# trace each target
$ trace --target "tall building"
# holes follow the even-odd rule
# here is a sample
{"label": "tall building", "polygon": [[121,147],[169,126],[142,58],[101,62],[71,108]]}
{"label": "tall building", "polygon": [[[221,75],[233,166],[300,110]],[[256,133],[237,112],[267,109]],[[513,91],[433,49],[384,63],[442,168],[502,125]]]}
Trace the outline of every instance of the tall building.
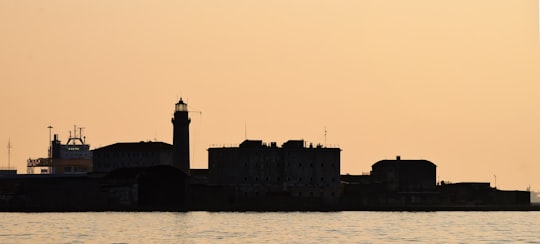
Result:
{"label": "tall building", "polygon": [[303,140],[291,140],[286,142],[279,148],[275,142],[266,144],[259,140],[246,140],[237,147],[208,148],[208,156],[208,182],[213,185],[220,185],[233,188],[236,197],[259,197],[275,195],[283,195],[297,197],[335,198],[339,196],[340,182],[340,148],[326,148],[321,145],[313,146],[311,143],[308,147]]}
{"label": "tall building", "polygon": [[175,108],[174,117],[172,118],[173,128],[173,165],[183,171],[186,175],[190,175],[190,162],[189,133],[189,129],[190,119],[188,113],[187,104],[180,98],[179,102],[175,104]]}

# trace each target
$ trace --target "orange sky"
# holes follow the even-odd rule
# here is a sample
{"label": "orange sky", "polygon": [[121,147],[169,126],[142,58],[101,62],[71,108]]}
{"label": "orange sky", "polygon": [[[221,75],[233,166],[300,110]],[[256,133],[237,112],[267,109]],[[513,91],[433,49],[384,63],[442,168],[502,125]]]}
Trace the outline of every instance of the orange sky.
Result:
{"label": "orange sky", "polygon": [[246,128],[248,138],[281,143],[289,139],[303,139],[316,143],[324,143],[324,128],[327,127],[327,144],[342,147],[342,173],[368,173],[375,161],[400,155],[405,159],[425,158],[437,164],[438,180],[493,182],[496,174],[499,189],[525,189],[528,185],[540,191],[540,62],[538,4],[536,0],[352,0],[334,1],[312,0],[284,1],[217,0],[187,1],[182,0],[140,1],[0,0],[0,107],[2,111],[0,133],[0,164],[7,166],[7,144],[10,137],[13,145],[11,162],[26,173],[26,158],[47,156],[49,124],[65,143],[73,124],[85,127],[84,133],[93,148],[120,142],[151,140],[172,142],[171,116],[178,97],[183,96],[192,110],[202,111],[202,115],[192,113],[192,168],[205,168],[207,164],[207,148],[212,145],[237,144],[244,140]]}

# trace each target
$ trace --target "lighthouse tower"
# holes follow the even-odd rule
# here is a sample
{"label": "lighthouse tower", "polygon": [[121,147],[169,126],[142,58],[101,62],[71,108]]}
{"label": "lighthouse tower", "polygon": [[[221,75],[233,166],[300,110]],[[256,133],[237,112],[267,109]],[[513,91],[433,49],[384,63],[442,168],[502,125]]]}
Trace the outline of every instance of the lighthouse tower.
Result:
{"label": "lighthouse tower", "polygon": [[188,113],[187,104],[180,98],[179,102],[175,104],[175,108],[174,117],[172,118],[173,128],[173,165],[183,171],[186,175],[190,175],[190,159],[189,136],[189,130],[190,118],[188,117]]}

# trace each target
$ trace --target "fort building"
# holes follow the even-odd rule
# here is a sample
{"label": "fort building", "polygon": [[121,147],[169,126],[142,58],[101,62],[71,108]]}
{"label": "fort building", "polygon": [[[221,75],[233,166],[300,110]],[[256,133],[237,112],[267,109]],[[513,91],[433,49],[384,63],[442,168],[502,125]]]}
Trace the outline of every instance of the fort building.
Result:
{"label": "fort building", "polygon": [[259,140],[246,140],[237,147],[214,147],[208,149],[208,182],[212,185],[221,185],[232,189],[235,198],[248,198],[278,195],[302,198],[337,198],[340,194],[340,148],[328,148],[321,145],[314,146],[311,144],[307,146],[304,140],[289,140],[280,147],[274,142],[267,144]]}

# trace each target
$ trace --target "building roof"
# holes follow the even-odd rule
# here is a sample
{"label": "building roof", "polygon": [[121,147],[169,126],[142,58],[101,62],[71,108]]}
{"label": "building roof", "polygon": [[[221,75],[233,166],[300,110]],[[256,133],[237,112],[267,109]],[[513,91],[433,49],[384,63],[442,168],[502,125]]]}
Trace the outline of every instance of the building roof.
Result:
{"label": "building roof", "polygon": [[304,148],[304,144],[305,144],[304,140],[289,140],[283,144],[282,147],[285,148]]}
{"label": "building roof", "polygon": [[92,150],[93,151],[155,151],[172,150],[173,146],[170,144],[162,142],[148,142],[140,141],[142,142],[137,142],[117,143],[106,146]]}
{"label": "building roof", "polygon": [[389,159],[381,160],[372,165],[372,167],[376,167],[383,166],[381,167],[388,166],[396,166],[400,165],[413,166],[424,165],[428,165],[436,167],[437,166],[433,163],[427,160],[420,159],[408,160],[404,160],[399,157],[399,156],[395,159],[391,160]]}
{"label": "building roof", "polygon": [[277,143],[275,142],[266,143],[261,140],[256,140],[246,139],[236,147],[229,146],[215,147],[208,148],[208,150],[212,150],[235,149],[241,148],[242,149],[281,149],[279,148],[287,149],[315,149],[313,148],[322,149],[320,148],[335,150],[341,150],[340,148],[334,147],[328,147],[318,144],[314,147],[313,143],[309,143],[309,147],[306,146],[306,141],[302,140],[289,140],[283,143],[281,147],[278,147]]}
{"label": "building roof", "polygon": [[264,147],[262,140],[250,140],[246,139],[238,146],[241,148],[259,148]]}

